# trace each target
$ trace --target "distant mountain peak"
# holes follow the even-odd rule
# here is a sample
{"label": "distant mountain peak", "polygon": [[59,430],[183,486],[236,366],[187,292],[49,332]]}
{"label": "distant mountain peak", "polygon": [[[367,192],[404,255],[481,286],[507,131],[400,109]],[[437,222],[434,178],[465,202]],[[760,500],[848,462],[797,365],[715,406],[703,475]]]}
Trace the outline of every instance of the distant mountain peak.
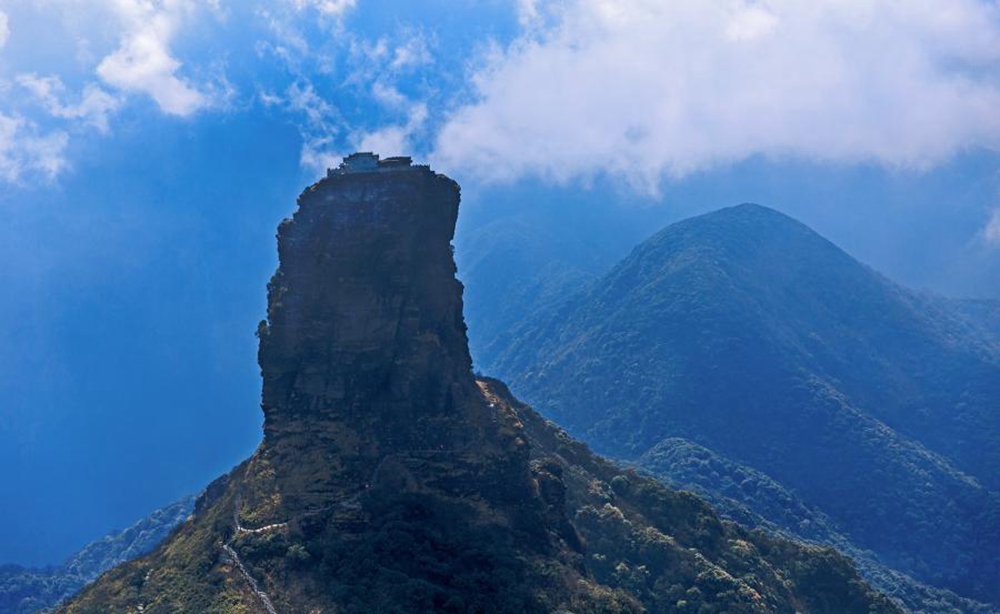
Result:
{"label": "distant mountain peak", "polygon": [[757,203],[751,202],[744,202],[739,204],[719,209],[715,211],[704,214],[706,216],[723,216],[727,214],[737,213],[741,215],[754,215],[778,217],[788,219],[794,219],[779,211],[771,207]]}
{"label": "distant mountain peak", "polygon": [[[692,240],[701,239],[718,242],[718,232],[746,233],[743,238],[750,239],[790,242],[813,242],[817,245],[835,247],[830,241],[796,219],[774,208],[754,203],[744,203],[705,213],[680,221],[668,226],[653,237],[674,236],[682,231],[689,233],[687,237]],[[715,247],[726,248],[725,243],[718,243]],[[740,239],[734,233],[729,239]],[[838,249],[839,253],[848,258],[847,254]]]}
{"label": "distant mountain peak", "polygon": [[989,329],[999,311],[990,304],[959,303],[911,291],[883,277],[795,219],[765,206],[742,204],[671,224],[639,245],[605,275],[518,325],[484,365],[545,413],[602,452],[636,460],[665,438],[684,438],[771,477],[846,527],[857,547],[877,551],[904,572],[968,598],[1000,604],[1000,589],[986,578],[1000,577],[998,467],[1000,463],[1000,352]]}

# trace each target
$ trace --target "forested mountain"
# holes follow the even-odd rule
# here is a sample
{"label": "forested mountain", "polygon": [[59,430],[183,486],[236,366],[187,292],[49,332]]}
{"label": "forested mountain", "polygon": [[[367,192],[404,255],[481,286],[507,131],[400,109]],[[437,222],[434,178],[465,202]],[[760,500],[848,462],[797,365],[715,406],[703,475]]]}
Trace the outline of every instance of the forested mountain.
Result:
{"label": "forested mountain", "polygon": [[598,457],[513,398],[499,381],[474,378],[462,313],[463,301],[450,246],[458,208],[458,184],[408,160],[357,154],[301,195],[297,212],[278,229],[279,267],[268,287],[268,319],[259,325],[264,441],[252,457],[212,484],[198,499],[193,516],[152,553],[107,573],[59,610],[66,613],[293,612],[479,612],[608,614],[665,611],[699,613],[888,613],[900,610],[861,581],[849,559],[831,549],[794,543],[722,521],[704,501]]}
{"label": "forested mountain", "polygon": [[[958,302],[910,291],[882,277],[800,223],[764,206],[742,205],[673,224],[640,245],[611,271],[531,315],[507,333],[504,343],[481,342],[478,367],[509,381],[513,390],[598,451],[631,461],[648,462],[665,440],[681,438],[768,477],[806,507],[828,517],[856,549],[871,551],[883,565],[968,598],[1000,604],[1000,471],[1000,345],[986,330],[995,330],[996,313],[991,302]],[[753,503],[751,494],[736,492],[731,497]],[[782,505],[771,520],[782,526]]]}
{"label": "forested mountain", "polygon": [[154,548],[181,522],[193,511],[195,496],[190,496],[157,510],[128,528],[108,535],[88,545],[72,556],[61,566],[38,569],[10,565],[0,566],[0,614],[30,614],[54,606],[62,600],[71,596],[108,569],[147,553]]}
{"label": "forested mountain", "polygon": [[[551,221],[528,216],[515,216],[485,223],[471,228],[460,244],[463,248],[455,256],[461,259],[463,280],[476,280],[468,284],[466,291],[468,302],[489,307],[470,312],[467,317],[470,329],[479,331],[478,340],[489,340],[490,345],[506,344],[506,334],[525,318],[525,309],[535,310],[544,308],[563,297],[567,291],[580,289],[596,277],[594,271],[606,268],[616,261],[601,246],[576,240],[573,236],[558,232],[550,225]],[[477,348],[474,338],[469,341],[474,355],[490,353],[491,347]]]}
{"label": "forested mountain", "polygon": [[687,440],[667,437],[638,459],[638,465],[673,487],[693,492],[710,502],[719,513],[743,525],[800,540],[831,545],[852,558],[869,582],[896,600],[913,614],[992,614],[998,610],[995,606],[962,597],[946,589],[929,585],[886,565],[874,553],[855,544],[839,524],[815,506],[806,502],[798,494],[757,470],[734,462]]}
{"label": "forested mountain", "polygon": [[975,325],[979,327],[982,334],[995,343],[1000,344],[1000,300],[979,299],[977,300],[945,301],[950,306],[957,309]]}

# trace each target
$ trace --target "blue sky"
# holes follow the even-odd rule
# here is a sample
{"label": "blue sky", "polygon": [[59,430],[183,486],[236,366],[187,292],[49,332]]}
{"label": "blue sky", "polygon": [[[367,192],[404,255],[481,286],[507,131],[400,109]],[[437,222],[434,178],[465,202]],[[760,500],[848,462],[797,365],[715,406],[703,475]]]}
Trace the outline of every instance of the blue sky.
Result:
{"label": "blue sky", "polygon": [[53,563],[82,544],[202,486],[249,454],[261,436],[254,330],[264,314],[264,286],[275,265],[274,230],[301,190],[344,154],[357,149],[413,154],[463,183],[462,229],[526,210],[544,210],[553,228],[585,211],[597,222],[574,225],[616,255],[671,220],[748,200],[770,205],[798,217],[879,270],[906,284],[955,296],[1000,297],[1000,17],[995,1],[897,2],[886,0],[782,1],[524,0],[271,0],[0,0],[0,387],[0,467],[4,468],[0,514],[0,562]]}

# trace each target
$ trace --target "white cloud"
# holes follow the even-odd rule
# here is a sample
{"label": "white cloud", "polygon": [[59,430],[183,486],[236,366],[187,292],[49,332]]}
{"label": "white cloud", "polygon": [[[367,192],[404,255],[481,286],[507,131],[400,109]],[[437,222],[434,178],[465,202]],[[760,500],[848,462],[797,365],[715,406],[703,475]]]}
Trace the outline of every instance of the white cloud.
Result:
{"label": "white cloud", "polygon": [[420,33],[413,33],[408,36],[394,49],[392,60],[388,68],[397,71],[418,66],[433,64],[433,57],[428,47],[426,38]]}
{"label": "white cloud", "polygon": [[299,72],[299,67],[303,60],[311,55],[309,45],[303,34],[283,15],[276,15],[268,11],[261,11],[261,17],[268,26],[272,34],[272,40],[258,40],[255,46],[256,53],[261,58],[267,55],[272,55],[280,59],[292,72]]}
{"label": "white cloud", "polygon": [[300,163],[302,167],[318,174],[324,174],[328,169],[337,167],[343,156],[334,146],[333,137],[317,137],[305,139],[300,154]]}
{"label": "white cloud", "polygon": [[373,40],[358,38],[351,39],[349,47],[349,64],[352,70],[345,83],[367,88],[370,83],[394,81],[403,75],[411,74],[434,64],[435,60],[430,47],[435,41],[433,36],[429,36],[420,30],[404,29],[394,36],[382,36]]}
{"label": "white cloud", "polygon": [[652,190],[666,176],[679,176],[754,156],[798,156],[825,162],[874,162],[895,167],[927,168],[968,147],[1000,148],[1000,9],[995,3],[972,0],[898,2],[894,0],[671,0],[565,0],[550,2],[521,0],[522,23],[537,22],[543,6],[550,18],[492,56],[472,76],[474,101],[454,111],[435,140],[435,165],[500,181],[533,173],[560,181],[607,171]]}
{"label": "white cloud", "polygon": [[[233,90],[220,72],[218,63],[207,63],[215,76],[210,82],[195,86],[180,75],[181,63],[174,57],[171,47],[183,28],[189,26],[206,10],[223,16],[219,0],[96,0],[90,3],[73,0],[39,0],[25,5],[26,32],[36,28],[62,28],[61,39],[76,42],[59,48],[63,51],[75,47],[76,71],[64,62],[58,75],[38,75],[25,66],[10,67],[15,74],[0,85],[0,182],[23,183],[39,179],[52,180],[69,166],[66,157],[70,135],[88,126],[102,133],[108,131],[110,118],[120,109],[129,93],[149,95],[165,113],[186,116],[209,105],[225,105]],[[70,89],[63,83],[63,76],[77,80],[81,75],[73,73],[84,67],[87,72],[94,70],[101,82],[86,83],[81,89]],[[7,13],[0,11],[0,46],[6,43],[9,31]],[[113,45],[95,56],[91,50],[94,39]]]}
{"label": "white cloud", "polygon": [[539,0],[517,0],[517,12],[519,23],[524,27],[528,27],[536,23],[540,19]]}
{"label": "white cloud", "polygon": [[94,84],[84,86],[79,103],[67,104],[62,101],[66,88],[60,79],[55,76],[42,77],[32,73],[17,75],[17,83],[26,89],[55,117],[81,120],[103,132],[108,130],[108,116],[118,109],[121,103],[119,99]]}
{"label": "white cloud", "polygon": [[[208,95],[177,75],[182,63],[173,57],[170,45],[186,19],[191,16],[200,3],[195,0],[114,0],[113,5],[125,28],[119,47],[101,61],[96,72],[106,83],[124,91],[148,94],[168,114],[188,116],[211,103]],[[208,7],[216,7],[216,2],[207,2]]]}
{"label": "white cloud", "polygon": [[309,8],[314,9],[322,15],[332,17],[338,17],[344,14],[348,10],[356,6],[357,0],[293,0],[297,9],[302,10]]}
{"label": "white cloud", "polygon": [[[300,164],[311,172],[322,173],[338,164],[348,148],[375,151],[383,155],[406,154],[413,148],[415,134],[425,126],[429,115],[428,104],[424,98],[428,89],[422,80],[404,84],[418,91],[419,97],[400,90],[405,81],[418,71],[434,64],[434,58],[429,47],[436,42],[418,30],[402,27],[397,33],[368,40],[344,30],[337,38],[338,52],[345,53],[346,76],[335,78],[333,70],[303,71],[297,62],[288,62],[288,69],[297,79],[283,92],[261,91],[257,98],[265,107],[278,108],[298,116],[297,124],[303,141],[300,157]],[[362,115],[350,108],[345,115],[329,101],[332,96],[353,101],[361,100],[380,106],[382,110],[366,110]],[[292,57],[276,54],[278,47],[258,45],[258,49],[274,53],[286,61]],[[271,19],[272,31],[283,22]],[[308,48],[304,42],[294,47]],[[310,60],[316,55],[310,48]]]}
{"label": "white cloud", "polygon": [[367,94],[393,118],[375,126],[358,127],[348,133],[348,142],[355,150],[376,152],[384,156],[411,154],[414,148],[416,133],[424,129],[430,114],[428,99],[434,96],[434,88],[426,88],[426,80],[413,78],[432,68],[436,60],[430,48],[438,43],[433,35],[428,35],[420,29],[403,28],[393,36],[382,36],[375,40],[357,39],[351,42],[349,59],[352,70],[344,85],[356,87]]}
{"label": "white cloud", "polygon": [[40,135],[36,125],[22,118],[0,112],[0,179],[10,183],[18,183],[27,176],[37,175],[50,181],[66,167],[65,150],[69,138],[64,132],[56,131]]}
{"label": "white cloud", "polygon": [[309,81],[292,83],[283,94],[260,92],[257,98],[267,107],[277,107],[302,118],[299,128],[303,141],[300,157],[300,164],[305,168],[318,173],[324,173],[326,169],[335,166],[341,155],[334,147],[334,138],[339,132],[340,116],[338,110],[318,93]]}
{"label": "white cloud", "polygon": [[987,243],[997,246],[1000,246],[1000,207],[997,207],[993,212],[987,224],[983,230],[983,236]]}
{"label": "white cloud", "polygon": [[[264,105],[270,107],[278,106],[304,118],[299,128],[304,139],[299,162],[305,168],[318,173],[323,173],[329,168],[335,168],[345,154],[335,140],[345,123],[337,109],[319,94],[311,83],[293,83],[283,95],[262,92],[258,97]],[[372,96],[374,100],[398,113],[405,113],[406,121],[400,124],[388,124],[370,130],[356,129],[346,135],[348,144],[358,151],[374,151],[384,156],[408,154],[412,149],[414,134],[426,125],[429,113],[426,103],[412,101],[393,87],[379,81],[372,85]]]}
{"label": "white cloud", "polygon": [[380,78],[373,83],[371,87],[371,93],[374,100],[387,107],[399,109],[408,106],[408,100],[395,86],[391,85],[384,80]]}
{"label": "white cloud", "polygon": [[726,37],[733,41],[750,41],[768,36],[775,30],[779,22],[778,17],[764,6],[751,5],[735,12],[728,21],[725,27]]}
{"label": "white cloud", "polygon": [[9,38],[10,32],[8,15],[4,12],[0,10],[0,48],[3,48],[6,44]]}
{"label": "white cloud", "polygon": [[303,114],[311,127],[329,132],[334,129],[336,115],[336,109],[316,92],[314,86],[307,82],[303,84],[294,83],[287,88],[285,95],[285,100],[288,108],[292,111]]}
{"label": "white cloud", "polygon": [[357,150],[376,152],[384,156],[405,155],[412,151],[412,139],[415,132],[423,127],[428,117],[428,112],[426,104],[416,102],[409,110],[406,124],[385,126],[370,132],[362,132],[354,135],[354,140]]}

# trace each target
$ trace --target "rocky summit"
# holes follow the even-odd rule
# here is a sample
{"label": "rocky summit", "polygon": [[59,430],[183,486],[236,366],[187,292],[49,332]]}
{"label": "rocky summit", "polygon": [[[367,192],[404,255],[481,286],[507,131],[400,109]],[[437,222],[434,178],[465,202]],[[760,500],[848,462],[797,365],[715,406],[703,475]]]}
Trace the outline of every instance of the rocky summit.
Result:
{"label": "rocky summit", "polygon": [[279,268],[268,287],[268,319],[258,327],[265,437],[256,454],[208,487],[198,500],[193,515],[152,553],[112,570],[58,610],[67,613],[290,613],[559,612],[564,614],[661,612],[722,613],[887,613],[899,610],[861,581],[849,560],[832,550],[780,540],[722,520],[702,501],[595,455],[510,395],[503,383],[473,376],[451,243],[460,202],[457,183],[409,160],[356,153],[301,195],[295,215],[278,230]]}
{"label": "rocky summit", "polygon": [[259,326],[265,441],[261,451],[273,467],[286,512],[300,512],[353,496],[387,479],[401,488],[431,487],[457,495],[482,495],[494,500],[527,485],[526,447],[516,431],[503,423],[485,402],[473,377],[462,311],[462,289],[450,249],[458,211],[459,187],[454,181],[400,158],[377,161],[374,156],[356,155],[302,195],[298,212],[278,228],[279,268],[268,287],[268,320]]}

